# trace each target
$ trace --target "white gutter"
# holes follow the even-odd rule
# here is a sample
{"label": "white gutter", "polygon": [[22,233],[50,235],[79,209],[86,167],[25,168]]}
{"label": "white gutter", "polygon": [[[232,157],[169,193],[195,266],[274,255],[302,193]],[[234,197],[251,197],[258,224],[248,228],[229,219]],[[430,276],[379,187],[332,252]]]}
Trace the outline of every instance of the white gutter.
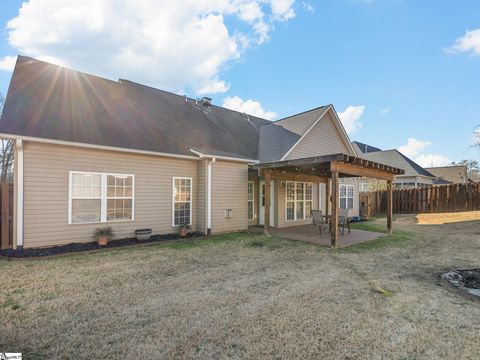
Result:
{"label": "white gutter", "polygon": [[194,149],[190,148],[190,151],[201,158],[215,158],[221,160],[231,161],[238,162],[243,162],[251,164],[256,164],[260,162],[258,160],[239,158],[233,157],[221,156],[210,154],[206,154]]}
{"label": "white gutter", "polygon": [[216,158],[214,157],[208,162],[207,171],[207,233],[209,236],[211,232],[212,208],[212,165],[216,162]]}
{"label": "white gutter", "polygon": [[17,202],[16,231],[16,247],[23,247],[23,220],[24,210],[23,212],[24,204],[24,161],[23,144],[22,139],[16,139],[17,156],[15,166],[15,170],[17,173],[16,181],[17,179]]}
{"label": "white gutter", "polygon": [[198,156],[183,155],[168,153],[152,151],[132,149],[117,147],[75,142],[42,138],[33,137],[0,133],[0,138],[13,139],[20,139],[20,140],[36,142],[50,144],[76,147],[92,149],[121,152],[147,155],[176,158],[182,159],[195,160],[199,160]]}

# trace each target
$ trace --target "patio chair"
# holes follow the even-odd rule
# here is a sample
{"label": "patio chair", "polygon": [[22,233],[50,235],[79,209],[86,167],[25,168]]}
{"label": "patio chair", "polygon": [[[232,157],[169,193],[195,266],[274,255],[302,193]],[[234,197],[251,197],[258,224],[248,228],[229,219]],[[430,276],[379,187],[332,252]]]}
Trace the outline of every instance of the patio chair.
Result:
{"label": "patio chair", "polygon": [[339,209],[339,227],[343,228],[342,229],[342,235],[346,234],[345,233],[345,227],[349,228],[348,229],[348,233],[350,234],[350,230],[348,214],[349,210],[347,209]]}
{"label": "patio chair", "polygon": [[313,220],[313,224],[314,226],[318,226],[319,228],[320,235],[322,235],[322,228],[328,230],[329,228],[329,224],[328,220],[324,217],[322,211],[320,210],[311,210],[311,212]]}

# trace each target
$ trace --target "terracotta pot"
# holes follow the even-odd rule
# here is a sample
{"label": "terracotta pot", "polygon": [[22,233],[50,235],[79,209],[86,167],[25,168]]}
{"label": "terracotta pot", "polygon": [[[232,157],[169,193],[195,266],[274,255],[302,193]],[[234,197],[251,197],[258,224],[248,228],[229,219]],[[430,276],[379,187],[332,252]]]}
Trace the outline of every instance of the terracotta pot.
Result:
{"label": "terracotta pot", "polygon": [[190,231],[186,228],[181,228],[180,231],[180,236],[184,238],[184,237],[188,237],[187,236],[189,232]]}
{"label": "terracotta pot", "polygon": [[100,246],[104,246],[108,245],[108,243],[110,239],[107,237],[100,237],[96,239],[98,240],[97,241]]}

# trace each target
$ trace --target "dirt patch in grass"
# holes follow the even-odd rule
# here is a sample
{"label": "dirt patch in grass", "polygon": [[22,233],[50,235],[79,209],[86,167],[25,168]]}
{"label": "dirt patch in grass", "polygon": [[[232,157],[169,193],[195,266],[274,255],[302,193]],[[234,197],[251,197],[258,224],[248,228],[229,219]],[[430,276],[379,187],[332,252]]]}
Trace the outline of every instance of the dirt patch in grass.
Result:
{"label": "dirt patch in grass", "polygon": [[[478,232],[480,222],[420,226],[412,218],[394,223],[394,230],[407,233],[405,242],[358,251],[337,251],[305,243],[247,233],[216,236],[186,244],[156,244],[148,247],[120,248],[111,251],[46,259],[42,261],[0,261],[0,351],[24,352],[24,358],[51,359],[134,358],[163,359],[478,359],[478,345],[480,309],[477,303],[462,297],[439,282],[438,274],[451,269],[478,268],[480,243]],[[385,227],[384,219],[378,219],[369,225]]]}

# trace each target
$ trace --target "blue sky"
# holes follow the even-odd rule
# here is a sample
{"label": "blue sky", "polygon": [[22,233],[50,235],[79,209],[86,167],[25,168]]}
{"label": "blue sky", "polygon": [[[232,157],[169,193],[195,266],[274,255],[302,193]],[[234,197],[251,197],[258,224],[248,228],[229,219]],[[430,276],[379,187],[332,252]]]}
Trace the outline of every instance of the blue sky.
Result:
{"label": "blue sky", "polygon": [[[10,56],[21,54],[42,58],[113,79],[124,77],[174,91],[196,96],[210,95],[215,103],[276,119],[332,102],[347,124],[351,138],[386,149],[399,148],[424,165],[471,159],[480,160],[480,151],[471,147],[473,129],[480,124],[480,32],[474,33],[480,26],[480,1],[351,0],[307,1],[279,0],[243,11],[227,8],[229,0],[225,0],[225,8],[206,7],[185,14],[174,7],[164,10],[166,6],[158,8],[160,17],[150,23],[143,14],[110,9],[108,13],[116,14],[115,24],[128,20],[134,33],[136,17],[148,24],[138,34],[154,29],[151,35],[128,42],[128,50],[113,59],[111,55],[124,45],[114,34],[106,30],[105,9],[90,7],[76,18],[62,17],[76,1],[30,0],[29,11],[7,30],[7,21],[18,16],[22,1],[2,1],[0,8],[0,23],[3,29],[0,41],[0,59]],[[11,70],[0,70],[0,92],[6,93],[11,75]],[[195,37],[197,27],[191,31],[189,17],[201,16],[202,31]],[[158,25],[168,18],[169,28]],[[44,9],[57,9],[55,17]],[[168,50],[156,46],[164,42]],[[460,42],[468,30],[473,32]],[[176,28],[189,30],[175,33]],[[99,65],[103,60],[108,66]]]}

